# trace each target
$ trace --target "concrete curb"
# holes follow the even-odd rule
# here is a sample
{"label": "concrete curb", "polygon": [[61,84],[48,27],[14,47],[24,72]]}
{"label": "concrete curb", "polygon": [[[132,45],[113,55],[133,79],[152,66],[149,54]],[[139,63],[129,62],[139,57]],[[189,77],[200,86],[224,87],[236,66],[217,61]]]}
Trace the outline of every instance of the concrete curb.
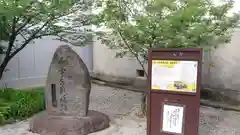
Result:
{"label": "concrete curb", "polygon": [[[200,103],[201,105],[206,106],[207,106],[219,109],[231,111],[235,111],[240,112],[240,106],[228,104],[218,101],[214,101],[209,99],[202,99],[201,97]],[[95,78],[93,78],[92,80],[92,84],[93,83],[100,85],[112,87],[128,90],[136,92],[144,93],[142,91],[135,88],[131,86],[125,85],[115,84],[115,83],[99,80]]]}
{"label": "concrete curb", "polygon": [[240,106],[237,106],[226,104],[219,102],[209,100],[201,99],[200,102],[201,105],[206,106],[212,107],[215,108],[229,111],[233,111],[240,112]]}
{"label": "concrete curb", "polygon": [[109,82],[97,80],[96,79],[92,79],[92,83],[94,83],[100,85],[112,87],[123,89],[132,91],[142,93],[144,92],[138,90],[138,89],[135,88],[130,86],[117,84]]}

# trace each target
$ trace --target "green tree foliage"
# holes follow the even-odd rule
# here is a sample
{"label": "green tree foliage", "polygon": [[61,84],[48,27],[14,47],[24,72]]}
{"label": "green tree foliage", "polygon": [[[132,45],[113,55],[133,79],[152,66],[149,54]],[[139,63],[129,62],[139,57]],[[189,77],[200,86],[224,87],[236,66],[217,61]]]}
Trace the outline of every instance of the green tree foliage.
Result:
{"label": "green tree foliage", "polygon": [[35,40],[44,36],[50,36],[50,35],[59,37],[60,40],[66,41],[75,45],[83,45],[87,44],[91,42],[91,32],[86,28],[81,28],[84,26],[90,24],[89,20],[88,15],[82,13],[90,10],[91,5],[91,1],[85,0],[0,0],[0,53],[3,58],[0,62],[0,79],[1,79],[5,68],[10,60],[19,52],[31,42]]}
{"label": "green tree foliage", "polygon": [[232,29],[238,26],[239,14],[235,14],[232,16],[227,16],[228,11],[232,8],[233,2],[231,1],[219,6],[214,5],[210,0],[105,0],[103,1],[97,1],[96,5],[101,7],[101,12],[95,16],[93,22],[99,26],[104,26],[111,29],[111,31],[103,32],[98,32],[103,42],[112,49],[116,49],[118,51],[117,56],[123,56],[130,52],[135,57],[141,59],[141,63],[147,60],[147,51],[149,47],[172,48],[185,48],[200,47],[209,50],[216,47],[221,44],[229,42],[232,34]]}
{"label": "green tree foliage", "polygon": [[106,32],[102,31],[97,33],[99,37],[108,47],[117,51],[117,56],[123,57],[125,55],[129,54],[137,59],[145,71],[147,77],[147,73],[144,67],[144,63],[148,60],[147,56],[148,48],[194,48],[192,47],[203,48],[206,50],[210,50],[219,46],[220,44],[230,42],[233,28],[237,27],[239,19],[239,14],[233,14],[232,16],[228,16],[228,12],[233,7],[234,1],[228,1],[221,5],[216,5],[210,0],[97,0],[95,4],[96,7],[100,7],[100,12],[93,19],[94,24],[99,26],[111,29],[112,30]]}

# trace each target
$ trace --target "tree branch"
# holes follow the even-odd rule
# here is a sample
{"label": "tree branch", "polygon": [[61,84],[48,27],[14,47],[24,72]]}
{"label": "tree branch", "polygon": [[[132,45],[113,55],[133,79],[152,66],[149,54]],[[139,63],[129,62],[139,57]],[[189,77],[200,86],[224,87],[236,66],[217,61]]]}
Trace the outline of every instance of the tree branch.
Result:
{"label": "tree branch", "polygon": [[[0,19],[0,27],[2,32],[3,30],[3,34],[5,34],[8,38],[9,36],[10,31],[9,33],[10,30],[8,28],[9,24],[8,26],[5,16],[2,16]],[[7,26],[6,27],[6,25],[7,25]]]}
{"label": "tree branch", "polygon": [[[124,43],[127,47],[137,60],[141,66],[144,71],[146,77],[148,77],[148,75],[145,69],[144,65],[141,61],[138,56],[139,55],[135,53],[133,49],[132,49],[128,43],[123,37],[123,35],[122,35],[120,30],[118,29],[117,31],[120,37],[123,41]],[[123,3],[125,6],[125,8],[128,8],[127,4],[124,2]],[[132,14],[132,15],[134,14],[130,11],[132,10],[130,8],[129,10]],[[126,19],[122,20],[126,23]],[[121,7],[121,6],[119,3],[120,9]],[[122,10],[119,11],[123,13]]]}
{"label": "tree branch", "polygon": [[37,30],[28,38],[29,39],[25,41],[21,46],[22,47],[20,47],[13,52],[9,57],[11,59],[12,58],[19,52],[30,42],[34,39],[35,39],[37,34],[52,20],[50,19],[47,21]]}
{"label": "tree branch", "polygon": [[148,46],[151,48],[152,47],[154,42],[156,38],[156,36],[154,35],[152,35],[152,43]]}
{"label": "tree branch", "polygon": [[[26,19],[25,23],[16,30],[16,35],[18,35],[21,30],[30,22],[35,15],[31,15]],[[23,12],[27,12],[28,14],[27,9],[32,7],[35,2],[39,2],[37,1],[31,1],[28,6],[24,9],[23,8],[22,13],[20,16],[24,13]],[[22,17],[19,17],[17,21],[20,21],[18,20]]]}
{"label": "tree branch", "polygon": [[120,31],[118,31],[119,35],[123,41],[124,43],[130,51],[135,57],[141,66],[144,71],[144,72],[146,76],[147,78],[148,76],[148,75],[145,69],[144,65],[141,61],[138,56],[133,50],[127,42],[123,37],[123,36]]}
{"label": "tree branch", "polygon": [[20,32],[20,35],[24,38],[25,42],[27,40],[25,36]]}
{"label": "tree branch", "polygon": [[60,31],[56,31],[58,32],[50,33],[46,33],[39,35],[35,36],[35,39],[45,36],[52,36],[50,35],[58,36],[53,34],[56,33],[62,32]]}
{"label": "tree branch", "polygon": [[35,39],[40,38],[44,36],[49,36],[53,34],[49,33],[47,34],[43,34],[36,36],[35,35]]}
{"label": "tree branch", "polygon": [[9,33],[5,30],[3,30],[3,34],[4,32],[8,38],[9,37]]}
{"label": "tree branch", "polygon": [[32,20],[32,15],[30,18],[29,16],[26,20],[23,24],[23,25],[19,27],[16,31],[17,35],[28,23]]}
{"label": "tree branch", "polygon": [[11,30],[11,34],[9,38],[9,42],[8,47],[7,49],[5,58],[8,58],[9,54],[10,55],[12,47],[13,47],[15,39],[16,39],[16,33],[15,30],[17,21],[16,23],[16,17],[13,17],[13,20]]}

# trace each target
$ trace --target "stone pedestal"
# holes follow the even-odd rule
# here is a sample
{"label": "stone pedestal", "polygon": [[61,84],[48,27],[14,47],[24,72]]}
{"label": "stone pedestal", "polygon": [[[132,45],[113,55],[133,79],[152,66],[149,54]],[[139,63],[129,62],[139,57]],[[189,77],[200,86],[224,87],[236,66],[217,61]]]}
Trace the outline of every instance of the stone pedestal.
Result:
{"label": "stone pedestal", "polygon": [[56,116],[50,115],[46,112],[41,113],[35,116],[30,122],[30,131],[43,135],[86,135],[90,133],[100,131],[109,127],[109,118],[105,114],[95,111],[89,111],[88,116],[84,117],[68,116]]}

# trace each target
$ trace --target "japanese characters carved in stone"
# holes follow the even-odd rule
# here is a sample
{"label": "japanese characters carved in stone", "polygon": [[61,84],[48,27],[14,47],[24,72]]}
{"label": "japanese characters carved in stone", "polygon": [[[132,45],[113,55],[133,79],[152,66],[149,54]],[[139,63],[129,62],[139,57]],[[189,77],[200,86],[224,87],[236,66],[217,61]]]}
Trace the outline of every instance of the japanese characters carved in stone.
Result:
{"label": "japanese characters carved in stone", "polygon": [[45,88],[46,98],[46,104],[48,113],[54,115],[79,116],[86,116],[88,111],[89,103],[89,99],[91,87],[90,76],[87,68],[83,61],[76,52],[72,50],[69,46],[63,45],[58,48],[54,54],[50,67],[47,79],[46,90]]}

